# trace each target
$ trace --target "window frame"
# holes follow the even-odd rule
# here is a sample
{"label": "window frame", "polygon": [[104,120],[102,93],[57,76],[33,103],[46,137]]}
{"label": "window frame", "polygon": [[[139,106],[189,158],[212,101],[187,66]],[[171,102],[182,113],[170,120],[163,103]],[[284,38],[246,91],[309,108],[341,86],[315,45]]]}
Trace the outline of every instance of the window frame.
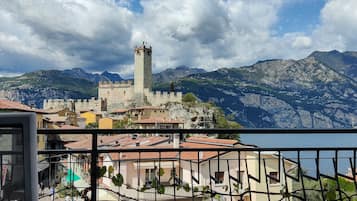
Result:
{"label": "window frame", "polygon": [[270,185],[279,184],[278,178],[279,180],[279,175],[277,171],[272,171],[270,172],[269,173],[269,183]]}
{"label": "window frame", "polygon": [[[215,174],[215,183],[216,185],[219,184],[217,185],[222,184],[224,183],[224,172],[222,171],[216,171]],[[221,181],[219,175],[221,174]]]}

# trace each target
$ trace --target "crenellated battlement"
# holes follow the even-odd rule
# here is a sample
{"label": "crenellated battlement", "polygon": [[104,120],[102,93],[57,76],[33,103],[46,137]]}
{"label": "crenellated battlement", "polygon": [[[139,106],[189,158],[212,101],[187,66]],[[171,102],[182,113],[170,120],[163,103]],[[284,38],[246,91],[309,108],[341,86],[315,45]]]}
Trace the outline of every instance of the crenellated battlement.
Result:
{"label": "crenellated battlement", "polygon": [[159,91],[156,91],[152,92],[147,92],[150,93],[154,96],[158,96],[162,97],[162,96],[166,97],[164,96],[171,97],[182,97],[182,92],[175,92]]}
{"label": "crenellated battlement", "polygon": [[182,92],[175,92],[157,91],[153,92],[148,90],[149,89],[145,89],[144,92],[146,96],[148,101],[154,106],[157,106],[168,103],[169,102],[182,102]]}
{"label": "crenellated battlement", "polygon": [[129,87],[133,85],[133,81],[131,80],[124,80],[122,81],[117,81],[113,82],[109,81],[103,81],[99,82],[99,87],[102,88],[118,88]]}
{"label": "crenellated battlement", "polygon": [[98,101],[98,99],[94,97],[90,98],[92,99],[46,99],[45,98],[44,103],[51,104],[55,104],[64,103],[62,104],[71,103],[76,103],[78,102],[83,103],[87,103],[95,101]]}
{"label": "crenellated battlement", "polygon": [[76,111],[76,112],[80,111],[91,110],[100,111],[102,101],[96,98],[92,97],[91,99],[45,99],[43,104],[43,108],[46,110],[53,110],[69,108],[72,109],[73,107]]}

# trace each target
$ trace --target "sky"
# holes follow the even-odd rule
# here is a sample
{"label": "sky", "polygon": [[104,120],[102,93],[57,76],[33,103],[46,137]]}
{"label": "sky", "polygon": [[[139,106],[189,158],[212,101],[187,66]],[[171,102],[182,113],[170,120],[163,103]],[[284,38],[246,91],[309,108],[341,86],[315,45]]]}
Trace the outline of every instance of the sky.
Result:
{"label": "sky", "polygon": [[0,76],[11,76],[42,69],[65,69],[79,67],[91,72],[109,71],[118,73],[125,77],[133,74],[133,48],[145,41],[153,47],[153,71],[157,72],[181,65],[203,68],[209,71],[224,67],[237,67],[252,64],[259,60],[272,59],[302,59],[315,50],[326,51],[334,50],[345,51],[355,51],[357,46],[357,0],[193,0],[50,0],[12,0],[10,1],[0,1]]}

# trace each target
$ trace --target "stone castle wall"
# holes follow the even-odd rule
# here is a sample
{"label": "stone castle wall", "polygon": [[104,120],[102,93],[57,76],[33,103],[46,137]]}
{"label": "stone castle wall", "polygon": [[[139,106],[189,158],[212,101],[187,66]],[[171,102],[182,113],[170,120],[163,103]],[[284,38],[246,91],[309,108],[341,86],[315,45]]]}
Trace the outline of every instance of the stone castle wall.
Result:
{"label": "stone castle wall", "polygon": [[182,92],[173,93],[175,92],[162,92],[158,91],[154,92],[151,91],[152,83],[152,47],[146,47],[144,43],[142,46],[135,48],[134,55],[134,78],[135,82],[131,81],[112,82],[108,81],[103,81],[98,84],[98,99],[93,98],[88,100],[58,99],[45,100],[43,105],[44,109],[54,109],[75,108],[75,112],[92,110],[95,111],[103,111],[101,110],[112,111],[121,108],[126,108],[130,107],[147,105],[158,106],[171,102],[175,102],[182,103]]}
{"label": "stone castle wall", "polygon": [[44,100],[43,107],[46,110],[58,110],[67,108],[72,109],[74,105],[75,112],[88,111],[92,110],[93,111],[101,111],[102,103],[102,101],[94,98],[90,98],[92,99],[49,99]]}
{"label": "stone castle wall", "polygon": [[144,94],[146,97],[148,102],[153,106],[158,106],[171,102],[176,102],[181,103],[182,101],[182,92],[167,92],[157,91],[153,92],[148,90],[149,89],[144,89]]}
{"label": "stone castle wall", "polygon": [[120,108],[123,108],[128,107],[129,104],[133,102],[134,96],[134,87],[132,83],[132,81],[125,81],[121,82],[103,82],[99,83],[98,92],[98,99],[100,99],[107,100],[108,110],[109,111]]}

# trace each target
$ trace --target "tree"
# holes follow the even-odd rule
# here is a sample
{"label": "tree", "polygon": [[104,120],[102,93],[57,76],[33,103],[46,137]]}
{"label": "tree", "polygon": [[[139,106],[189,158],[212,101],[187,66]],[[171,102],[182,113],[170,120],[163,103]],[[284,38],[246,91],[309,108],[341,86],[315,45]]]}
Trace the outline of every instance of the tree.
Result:
{"label": "tree", "polygon": [[130,122],[128,118],[124,118],[124,119],[117,121],[116,120],[113,124],[113,128],[127,128],[130,124]]}
{"label": "tree", "polygon": [[[215,128],[234,129],[238,129],[242,127],[241,125],[233,120],[234,119],[233,115],[230,115],[226,116],[223,111],[224,110],[216,108],[214,114],[215,124]],[[240,137],[238,133],[236,134],[218,134],[217,137],[219,139],[229,139],[240,140]]]}
{"label": "tree", "polygon": [[170,92],[175,92],[175,87],[174,82],[171,82],[170,85]]}
{"label": "tree", "polygon": [[184,102],[191,103],[195,103],[197,101],[197,97],[192,93],[187,93],[183,96],[182,101]]}
{"label": "tree", "polygon": [[[304,178],[304,186],[306,194],[306,200],[323,201],[321,193],[321,189],[319,181],[316,181],[308,178]],[[340,200],[337,185],[337,182],[328,178],[320,178],[324,191],[324,196],[326,201],[331,201]],[[338,181],[342,192],[342,198],[341,200],[347,200],[356,201],[357,199],[354,195],[355,193],[355,187],[353,181],[350,181],[342,177],[338,177]],[[297,196],[303,198],[304,196],[302,191],[302,187],[301,182],[294,182],[293,185],[293,191],[297,192],[293,194]],[[301,200],[296,198],[294,200]]]}
{"label": "tree", "polygon": [[94,128],[98,128],[98,123],[96,122],[92,122],[94,123],[88,123],[90,124],[86,125],[86,128],[90,128],[88,129]]}

